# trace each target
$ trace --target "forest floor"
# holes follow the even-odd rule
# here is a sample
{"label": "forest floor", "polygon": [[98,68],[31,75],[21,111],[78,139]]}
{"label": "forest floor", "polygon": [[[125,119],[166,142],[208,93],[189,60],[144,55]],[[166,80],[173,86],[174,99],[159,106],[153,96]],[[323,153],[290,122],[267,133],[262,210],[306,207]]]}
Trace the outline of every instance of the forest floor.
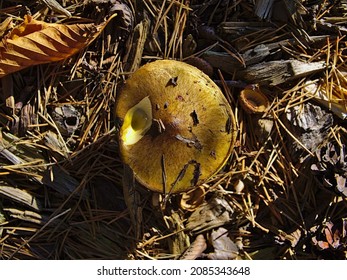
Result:
{"label": "forest floor", "polygon": [[[347,68],[346,63],[347,1],[342,1],[183,0],[111,0],[17,1],[0,1],[0,33],[2,37],[0,70],[7,72],[1,76],[0,94],[0,258],[5,259],[346,259],[347,221],[347,160],[346,154],[347,129],[345,119],[347,115]],[[235,118],[237,137],[230,159],[219,173],[197,188],[203,199],[190,198],[187,208],[187,194],[177,194],[165,197],[137,185],[137,210],[140,214],[134,226],[131,204],[123,194],[124,170],[119,154],[114,118],[114,106],[117,95],[127,77],[145,63],[162,58],[180,60],[196,66],[209,75],[221,88],[231,105]],[[64,28],[85,26],[102,27],[95,38],[64,59],[42,64],[31,58],[32,66],[11,70],[2,67],[7,46],[11,42],[6,35],[20,25],[28,14],[37,21],[59,24]],[[254,96],[241,96],[245,88],[254,89]],[[266,106],[257,111],[258,102],[267,101]]]}

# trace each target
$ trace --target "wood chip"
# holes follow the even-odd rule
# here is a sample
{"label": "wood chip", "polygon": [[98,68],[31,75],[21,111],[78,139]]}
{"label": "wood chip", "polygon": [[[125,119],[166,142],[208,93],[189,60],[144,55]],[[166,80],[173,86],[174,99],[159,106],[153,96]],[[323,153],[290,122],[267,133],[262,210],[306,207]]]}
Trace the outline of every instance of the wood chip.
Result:
{"label": "wood chip", "polygon": [[273,86],[281,84],[285,82],[304,77],[323,70],[326,68],[325,62],[304,62],[297,60],[284,60],[264,62],[248,67],[244,70],[237,72],[237,78],[242,79],[250,83],[257,83],[261,85],[271,85]]}

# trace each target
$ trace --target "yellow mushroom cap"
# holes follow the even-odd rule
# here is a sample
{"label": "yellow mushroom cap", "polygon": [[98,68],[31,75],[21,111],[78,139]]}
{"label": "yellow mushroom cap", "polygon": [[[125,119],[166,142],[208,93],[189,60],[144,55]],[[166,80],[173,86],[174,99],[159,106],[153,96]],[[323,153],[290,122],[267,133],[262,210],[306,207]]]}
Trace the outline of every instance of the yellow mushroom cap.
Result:
{"label": "yellow mushroom cap", "polygon": [[233,113],[228,102],[219,88],[210,78],[201,71],[194,67],[185,63],[172,60],[157,60],[141,67],[129,78],[117,98],[116,107],[116,117],[121,125],[119,131],[119,143],[122,160],[132,169],[137,180],[146,187],[154,191],[165,193],[174,193],[186,191],[192,187],[201,184],[221,169],[229,157],[235,140],[235,126]]}

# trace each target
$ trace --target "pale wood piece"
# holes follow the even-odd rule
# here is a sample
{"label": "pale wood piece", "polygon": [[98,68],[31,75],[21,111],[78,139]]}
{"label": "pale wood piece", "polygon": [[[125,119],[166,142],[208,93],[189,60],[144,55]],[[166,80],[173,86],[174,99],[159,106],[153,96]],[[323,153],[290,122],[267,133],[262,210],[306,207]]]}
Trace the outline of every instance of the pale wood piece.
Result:
{"label": "pale wood piece", "polygon": [[15,201],[25,205],[37,211],[38,211],[42,208],[41,207],[40,203],[36,198],[26,191],[15,187],[3,185],[3,181],[0,186],[0,195],[5,196],[9,198],[13,201]]}
{"label": "pale wood piece", "polygon": [[304,62],[297,60],[280,60],[276,61],[264,62],[248,67],[244,70],[240,71],[236,73],[237,78],[253,84],[268,85],[274,86],[292,80],[310,75],[314,73],[325,69],[326,65],[324,61],[316,62]]}

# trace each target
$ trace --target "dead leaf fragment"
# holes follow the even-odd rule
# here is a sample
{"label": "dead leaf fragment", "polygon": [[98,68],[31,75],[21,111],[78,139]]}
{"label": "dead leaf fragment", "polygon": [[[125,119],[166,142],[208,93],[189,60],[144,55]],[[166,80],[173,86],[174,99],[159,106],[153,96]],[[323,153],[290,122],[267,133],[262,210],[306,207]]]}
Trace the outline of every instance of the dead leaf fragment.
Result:
{"label": "dead leaf fragment", "polygon": [[200,205],[204,202],[206,192],[204,186],[198,186],[198,187],[188,191],[182,194],[181,200],[180,203],[180,207],[185,210],[189,211],[193,211]]}
{"label": "dead leaf fragment", "polygon": [[12,29],[13,21],[12,17],[7,17],[4,21],[0,23],[0,38],[1,38]]}
{"label": "dead leaf fragment", "polygon": [[228,230],[222,227],[221,227],[216,230],[213,230],[211,234],[210,241],[212,245],[214,248],[214,252],[212,253],[207,254],[207,258],[213,260],[229,260],[236,259],[238,255],[239,248],[237,246],[228,236]]}
{"label": "dead leaf fragment", "polygon": [[321,237],[313,236],[312,238],[313,244],[317,246],[320,250],[325,250],[330,248],[335,249],[337,249],[343,246],[341,238],[341,233],[337,226],[336,226],[331,222],[327,222],[325,226],[322,230],[322,235]]}
{"label": "dead leaf fragment", "polygon": [[110,19],[106,22],[99,26],[93,23],[81,23],[68,25],[64,24],[54,24],[36,20],[28,15],[24,17],[24,22],[12,30],[0,43],[0,78],[6,75],[30,66],[52,62],[59,61],[70,57],[91,43],[100,33]]}
{"label": "dead leaf fragment", "polygon": [[195,240],[184,253],[180,258],[180,260],[194,260],[201,256],[204,251],[206,250],[207,246],[206,241],[203,235],[204,234],[199,234],[196,238]]}

